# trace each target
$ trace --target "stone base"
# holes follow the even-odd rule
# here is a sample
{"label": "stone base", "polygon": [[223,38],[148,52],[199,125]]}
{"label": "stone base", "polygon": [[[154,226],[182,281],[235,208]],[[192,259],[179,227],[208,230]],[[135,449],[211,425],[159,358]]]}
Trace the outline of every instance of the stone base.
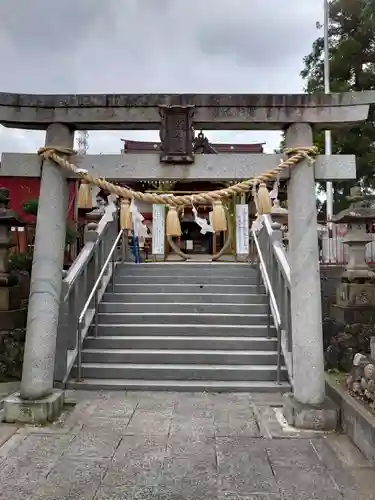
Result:
{"label": "stone base", "polygon": [[344,283],[339,283],[336,293],[336,302],[338,306],[351,307],[375,307],[375,285],[371,283],[365,283],[361,284],[357,283]]}
{"label": "stone base", "polygon": [[151,254],[151,259],[156,262],[164,262],[165,260],[165,255],[163,254]]}
{"label": "stone base", "polygon": [[236,262],[246,262],[250,260],[249,258],[249,254],[236,254],[235,258]]}
{"label": "stone base", "polygon": [[332,304],[330,312],[332,318],[337,322],[344,325],[349,325],[357,323],[366,324],[375,324],[375,308],[371,306],[344,306],[336,304]]}
{"label": "stone base", "polygon": [[54,389],[52,393],[45,398],[38,400],[25,400],[20,398],[20,393],[18,392],[11,395],[4,399],[4,421],[8,423],[42,424],[56,420],[61,414],[64,404],[64,391]]}
{"label": "stone base", "polygon": [[335,430],[337,429],[339,417],[339,411],[337,406],[328,397],[322,405],[312,406],[303,404],[297,401],[292,394],[286,394],[284,397],[283,413],[288,425],[293,426],[299,429],[322,431]]}

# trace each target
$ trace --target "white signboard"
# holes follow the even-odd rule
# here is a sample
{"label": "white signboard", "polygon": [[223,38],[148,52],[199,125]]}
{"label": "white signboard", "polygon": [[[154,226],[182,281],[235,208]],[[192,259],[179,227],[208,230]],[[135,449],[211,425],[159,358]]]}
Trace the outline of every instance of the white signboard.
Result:
{"label": "white signboard", "polygon": [[237,204],[236,207],[236,255],[249,255],[249,210],[247,204]]}
{"label": "white signboard", "polygon": [[161,204],[153,204],[153,215],[152,238],[152,255],[164,255],[165,252],[164,248],[165,238],[165,205]]}

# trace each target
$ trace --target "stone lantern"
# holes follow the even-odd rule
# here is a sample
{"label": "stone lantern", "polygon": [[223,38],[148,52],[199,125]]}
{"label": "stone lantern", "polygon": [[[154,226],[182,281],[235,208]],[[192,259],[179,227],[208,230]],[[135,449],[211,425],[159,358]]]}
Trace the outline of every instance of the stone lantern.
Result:
{"label": "stone lantern", "polygon": [[9,315],[4,312],[18,312],[21,305],[21,298],[17,277],[9,274],[7,269],[8,265],[9,249],[15,246],[11,241],[11,228],[15,226],[20,226],[24,224],[18,218],[14,211],[8,208],[9,202],[9,191],[4,188],[0,188],[0,324],[2,328],[10,322],[7,319]]}
{"label": "stone lantern", "polygon": [[[352,202],[349,207],[333,217],[332,221],[336,223],[347,224],[347,233],[343,241],[349,248],[349,256],[348,263],[341,278],[341,282],[337,290],[336,307],[343,310],[348,309],[353,311],[359,308],[361,311],[361,324],[367,315],[367,322],[371,322],[375,305],[375,273],[371,270],[366,261],[366,245],[373,240],[371,235],[366,232],[366,225],[375,221],[375,210],[365,205],[363,196],[359,185],[351,188],[350,195],[347,199]],[[359,321],[358,317],[342,318],[346,324],[355,321]],[[364,312],[367,310],[370,316]]]}
{"label": "stone lantern", "polygon": [[84,231],[84,242],[95,241],[97,235],[96,231],[99,223],[105,213],[108,202],[105,198],[101,190],[97,195],[97,206],[92,209],[89,212],[85,211],[84,218],[85,222]]}
{"label": "stone lantern", "polygon": [[280,202],[277,198],[273,201],[273,205],[271,213],[271,218],[274,224],[278,225],[277,229],[280,229],[282,233],[282,240],[285,247],[287,249],[288,237],[288,210],[280,206]]}

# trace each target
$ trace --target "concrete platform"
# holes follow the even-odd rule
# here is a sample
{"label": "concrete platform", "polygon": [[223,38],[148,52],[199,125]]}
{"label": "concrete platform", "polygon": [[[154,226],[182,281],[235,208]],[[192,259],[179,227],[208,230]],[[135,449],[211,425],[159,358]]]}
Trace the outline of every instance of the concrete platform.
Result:
{"label": "concrete platform", "polygon": [[68,413],[57,423],[45,427],[0,425],[0,500],[36,499],[129,500],[141,499],[270,500],[292,499],[347,500],[370,500],[375,498],[375,473],[367,461],[345,436],[315,432],[298,431],[287,426],[280,416],[283,397],[278,394],[232,394],[128,392],[104,393],[73,391],[65,396],[67,401],[76,400],[77,404],[73,412]]}

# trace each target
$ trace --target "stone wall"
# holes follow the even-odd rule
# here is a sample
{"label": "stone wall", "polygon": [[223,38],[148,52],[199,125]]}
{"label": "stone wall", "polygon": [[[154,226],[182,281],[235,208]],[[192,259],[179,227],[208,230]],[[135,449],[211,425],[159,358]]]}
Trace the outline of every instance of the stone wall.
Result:
{"label": "stone wall", "polygon": [[[375,411],[375,359],[371,356],[366,356],[358,352],[354,357],[353,364],[350,374],[346,377],[346,382],[348,389],[368,402],[371,409]],[[373,351],[375,351],[375,337],[371,337],[371,343],[373,346]]]}
{"label": "stone wall", "polygon": [[375,326],[371,320],[368,312],[363,315],[363,321],[361,314],[353,314],[353,320],[340,321],[333,319],[331,315],[331,307],[336,301],[336,290],[340,282],[341,276],[344,270],[344,266],[321,266],[322,304],[323,328],[323,334],[326,369],[334,368],[349,373],[352,369],[353,359],[356,353],[368,354],[370,350],[370,338],[375,335]]}
{"label": "stone wall", "polygon": [[18,295],[21,301],[21,308],[14,310],[0,310],[0,382],[18,380],[21,378],[23,357],[26,329],[27,309],[30,287],[30,277],[28,271],[14,271],[18,279]]}
{"label": "stone wall", "polygon": [[327,396],[336,403],[340,410],[340,425],[341,429],[353,442],[370,462],[375,467],[375,419],[361,401],[355,399],[339,384],[335,381],[333,376],[326,375],[326,386]]}
{"label": "stone wall", "polygon": [[20,329],[8,330],[0,330],[0,382],[13,380],[21,378],[24,347],[26,328],[18,328]]}
{"label": "stone wall", "polygon": [[336,289],[339,284],[341,276],[344,271],[344,266],[331,266],[321,265],[321,279],[322,301],[322,312],[323,318],[330,316],[330,306],[335,302],[336,298]]}

